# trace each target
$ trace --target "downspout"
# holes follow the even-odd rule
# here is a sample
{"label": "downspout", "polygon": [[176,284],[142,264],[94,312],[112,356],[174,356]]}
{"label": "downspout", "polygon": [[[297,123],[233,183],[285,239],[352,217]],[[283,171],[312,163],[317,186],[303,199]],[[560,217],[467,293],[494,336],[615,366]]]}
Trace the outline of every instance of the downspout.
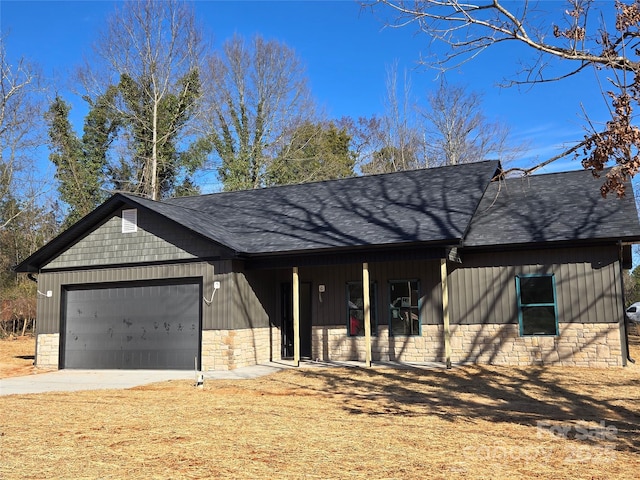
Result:
{"label": "downspout", "polygon": [[623,264],[623,259],[622,242],[620,241],[618,242],[619,248],[620,282],[622,295],[622,300],[623,322],[622,321],[623,334],[626,352],[626,360],[632,363],[635,363],[635,360],[630,356],[629,343],[627,323],[627,316],[625,312],[626,311],[624,303],[624,287]]}
{"label": "downspout", "polygon": [[635,364],[635,361],[630,355],[629,345],[627,321],[626,314],[624,317],[623,324],[624,328],[625,344],[627,355],[627,360],[630,362]]}

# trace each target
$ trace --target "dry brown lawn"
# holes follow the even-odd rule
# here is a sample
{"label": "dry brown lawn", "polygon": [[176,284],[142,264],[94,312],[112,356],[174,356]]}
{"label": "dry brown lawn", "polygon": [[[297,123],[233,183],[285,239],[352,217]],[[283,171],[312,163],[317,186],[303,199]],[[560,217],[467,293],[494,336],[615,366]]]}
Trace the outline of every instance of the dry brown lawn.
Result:
{"label": "dry brown lawn", "polygon": [[29,375],[38,372],[34,366],[35,341],[33,336],[20,336],[16,337],[10,337],[0,340],[0,379],[9,377]]}
{"label": "dry brown lawn", "polygon": [[[625,369],[559,368],[517,368],[477,366],[450,369],[320,368],[289,370],[254,380],[230,381],[207,381],[202,391],[187,381],[166,382],[133,389],[0,397],[1,418],[0,425],[0,479],[152,478],[315,479],[339,478],[368,479],[505,479],[509,478],[598,479],[631,479],[640,477],[640,339],[632,336],[632,354],[639,362]],[[16,351],[16,344],[32,348],[32,343],[0,342],[0,372],[5,372],[8,361],[24,361],[33,351]]]}

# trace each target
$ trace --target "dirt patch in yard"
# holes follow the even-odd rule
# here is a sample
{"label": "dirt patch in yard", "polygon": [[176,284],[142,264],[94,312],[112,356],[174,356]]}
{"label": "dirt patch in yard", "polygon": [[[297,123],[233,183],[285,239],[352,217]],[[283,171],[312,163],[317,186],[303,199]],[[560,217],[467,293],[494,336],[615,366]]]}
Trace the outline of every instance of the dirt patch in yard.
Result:
{"label": "dirt patch in yard", "polygon": [[207,381],[201,390],[188,381],[174,381],[130,389],[0,397],[0,409],[4,412],[0,426],[3,460],[0,464],[0,478],[160,478],[325,479],[329,478],[374,479],[482,479],[549,478],[634,479],[640,470],[640,339],[633,336],[631,346],[638,363],[627,368],[593,369],[586,368],[469,366],[450,369],[318,368],[287,370],[251,381]]}
{"label": "dirt patch in yard", "polygon": [[0,378],[29,375],[38,371],[34,366],[35,344],[35,340],[33,336],[19,336],[17,337],[10,337],[0,340]]}

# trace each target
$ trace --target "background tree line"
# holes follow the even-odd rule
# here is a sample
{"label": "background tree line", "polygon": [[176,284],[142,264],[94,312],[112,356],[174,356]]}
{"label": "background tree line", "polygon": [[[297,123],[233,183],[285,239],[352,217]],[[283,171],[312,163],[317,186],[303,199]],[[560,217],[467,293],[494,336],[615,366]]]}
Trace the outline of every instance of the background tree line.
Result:
{"label": "background tree line", "polygon": [[[409,74],[389,64],[383,114],[366,118],[328,118],[314,100],[302,60],[292,48],[276,40],[233,36],[216,49],[209,45],[190,5],[180,0],[122,2],[107,19],[88,59],[69,80],[84,103],[86,114],[81,133],[75,130],[70,119],[74,105],[52,85],[45,85],[37,67],[23,60],[11,63],[5,55],[4,37],[0,37],[2,80],[0,102],[0,289],[3,301],[35,295],[33,284],[15,276],[10,269],[61,230],[81,219],[114,192],[127,192],[155,199],[200,193],[201,186],[215,178],[217,190],[238,190],[495,159],[507,164],[525,149],[510,139],[508,128],[483,116],[481,94],[447,82],[445,74],[434,91],[413,93]],[[526,7],[511,13],[497,1],[486,7],[449,0],[441,2],[372,2],[372,7],[398,13],[388,24],[416,24],[421,32],[452,47],[452,51],[433,65],[440,66],[495,43],[495,38],[482,32],[486,28],[569,63],[578,62],[575,73],[591,63],[614,72],[634,72],[640,3],[616,4],[619,20],[614,28],[600,30],[595,41],[602,53],[586,56],[588,33],[586,19],[590,1],[568,0],[568,26],[546,25],[558,42],[548,45],[542,28],[531,38]],[[597,172],[611,159],[619,168],[606,184],[606,191],[619,191],[619,181],[637,172],[637,129],[632,124],[632,108],[638,97],[637,83],[613,82],[623,93],[612,93],[612,121],[606,130],[586,139],[568,154],[584,148],[587,166]],[[44,146],[55,169],[55,182],[42,181],[35,167]],[[457,38],[461,26],[472,32],[466,40]]]}

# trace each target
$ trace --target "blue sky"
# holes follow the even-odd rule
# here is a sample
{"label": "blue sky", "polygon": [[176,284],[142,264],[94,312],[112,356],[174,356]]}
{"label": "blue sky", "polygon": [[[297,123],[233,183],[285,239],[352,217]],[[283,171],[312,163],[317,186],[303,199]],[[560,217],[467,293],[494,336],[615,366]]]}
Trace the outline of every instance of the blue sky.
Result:
{"label": "blue sky", "polygon": [[[384,28],[383,22],[369,11],[362,11],[358,3],[352,0],[326,1],[227,1],[199,0],[194,3],[197,17],[210,36],[215,48],[235,33],[249,37],[257,33],[283,42],[295,50],[306,65],[312,91],[331,118],[369,116],[382,113],[386,70],[394,62],[398,62],[399,69],[411,71],[413,94],[424,97],[438,86],[436,72],[418,65],[419,54],[429,52],[429,40],[422,34],[416,34],[412,26],[401,29]],[[516,72],[520,63],[531,58],[531,52],[513,45],[490,49],[460,69],[446,73],[449,83],[461,84],[483,95],[483,110],[488,119],[509,125],[515,142],[527,141],[530,147],[519,166],[529,166],[561,151],[562,147],[581,140],[584,133],[580,104],[584,104],[592,119],[598,123],[606,119],[606,107],[592,72],[586,72],[579,77],[561,82],[524,89],[496,87],[497,83]],[[40,65],[47,78],[56,82],[64,93],[69,74],[90,51],[90,47],[117,1],[23,1],[1,0],[0,5],[0,25],[3,35],[8,34],[7,51],[10,58],[24,57]],[[545,171],[581,168],[578,161],[561,161]],[[543,5],[559,10],[564,5],[558,1],[546,1]],[[67,98],[78,110],[82,103],[76,98]]]}

